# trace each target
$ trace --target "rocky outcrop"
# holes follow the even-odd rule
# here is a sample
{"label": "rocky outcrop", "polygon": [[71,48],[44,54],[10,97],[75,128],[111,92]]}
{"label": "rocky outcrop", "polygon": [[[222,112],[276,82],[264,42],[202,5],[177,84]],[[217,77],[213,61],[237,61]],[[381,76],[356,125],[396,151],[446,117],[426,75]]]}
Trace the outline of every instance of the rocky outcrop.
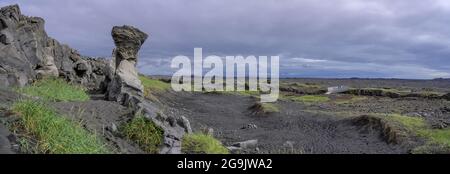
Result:
{"label": "rocky outcrop", "polygon": [[124,104],[129,105],[133,105],[132,96],[142,96],[143,92],[143,87],[138,77],[138,72],[136,67],[137,59],[137,55],[140,48],[145,41],[148,37],[148,35],[136,28],[129,26],[117,26],[112,28],[112,36],[116,47],[113,51],[113,59],[110,66],[111,66],[112,75],[108,88],[108,99],[110,100],[117,101]]}
{"label": "rocky outcrop", "polygon": [[113,27],[112,34],[116,47],[113,53],[113,59],[109,60],[98,58],[93,58],[82,56],[75,50],[66,45],[62,44],[47,35],[44,29],[44,20],[37,17],[29,17],[22,15],[17,5],[0,8],[0,87],[11,87],[16,86],[21,87],[31,83],[37,79],[52,76],[58,76],[63,78],[70,82],[80,84],[91,90],[100,92],[105,95],[105,98],[119,103],[132,109],[136,115],[142,115],[151,120],[164,130],[164,144],[160,153],[181,153],[181,139],[186,132],[191,132],[189,121],[183,117],[167,116],[160,111],[158,106],[143,98],[143,87],[138,77],[138,73],[136,66],[138,59],[137,55],[140,48],[148,37],[148,35],[136,28],[129,26]]}
{"label": "rocky outcrop", "polygon": [[72,82],[80,83],[91,89],[101,89],[105,76],[106,61],[99,59],[92,59],[80,56],[77,51],[66,45],[61,44],[57,41],[48,36],[44,29],[45,22],[42,18],[36,17],[29,17],[22,15],[19,6],[14,5],[0,8],[0,60],[0,86],[6,87],[15,86],[23,86],[39,78],[50,76],[60,76]]}
{"label": "rocky outcrop", "polygon": [[126,26],[117,26],[112,28],[112,36],[116,47],[113,51],[113,58],[109,66],[109,74],[108,79],[110,79],[107,90],[107,98],[112,101],[115,101],[132,108],[136,111],[135,115],[142,115],[151,120],[164,130],[164,143],[160,153],[165,154],[177,154],[181,153],[181,139],[186,132],[191,132],[190,123],[185,117],[168,116],[161,112],[155,104],[147,100],[143,96],[143,87],[139,79],[136,64],[138,60],[138,53],[142,45],[148,37],[147,34],[134,27],[124,25]]}

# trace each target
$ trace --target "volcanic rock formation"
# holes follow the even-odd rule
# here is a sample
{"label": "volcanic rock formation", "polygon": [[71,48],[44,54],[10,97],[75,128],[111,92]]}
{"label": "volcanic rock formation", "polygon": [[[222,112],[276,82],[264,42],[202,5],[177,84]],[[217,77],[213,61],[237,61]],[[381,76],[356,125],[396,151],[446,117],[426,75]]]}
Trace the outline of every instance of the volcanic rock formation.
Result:
{"label": "volcanic rock formation", "polygon": [[40,78],[49,77],[58,77],[66,79],[69,82],[80,84],[92,91],[100,92],[105,95],[106,99],[117,102],[125,106],[132,108],[136,115],[142,115],[151,120],[164,130],[164,142],[160,153],[181,153],[181,139],[185,132],[190,132],[190,125],[188,120],[183,117],[167,116],[160,111],[158,106],[143,97],[143,87],[138,77],[138,72],[136,68],[136,64],[138,60],[137,53],[142,45],[148,37],[148,35],[136,28],[129,26],[113,27],[112,34],[116,47],[113,53],[113,60],[108,60],[100,58],[94,58],[82,56],[75,50],[66,45],[61,44],[57,41],[47,35],[44,29],[44,19],[37,17],[29,17],[22,15],[18,5],[14,5],[0,8],[0,87],[21,87],[27,85]]}
{"label": "volcanic rock formation", "polygon": [[148,35],[136,28],[129,26],[123,26],[119,27],[117,26],[112,28],[112,36],[116,46],[116,48],[113,52],[113,59],[111,65],[112,74],[111,81],[108,87],[108,100],[116,101],[124,104],[128,104],[131,96],[142,96],[143,92],[143,87],[138,77],[138,72],[136,68],[137,59],[137,55],[140,48],[145,41],[148,37]]}
{"label": "volcanic rock formation", "polygon": [[110,64],[110,70],[109,79],[111,79],[108,86],[107,98],[112,101],[115,101],[134,109],[138,115],[140,114],[153,121],[153,122],[164,130],[164,145],[160,153],[181,153],[181,139],[185,132],[189,132],[191,130],[189,121],[183,117],[177,117],[177,118],[163,114],[154,103],[144,99],[143,94],[143,87],[139,79],[136,64],[138,60],[138,52],[148,36],[147,34],[134,27],[124,25],[126,26],[115,26],[112,30],[112,36],[117,48],[113,50],[113,58]]}
{"label": "volcanic rock formation", "polygon": [[66,45],[61,44],[57,41],[48,36],[44,29],[44,19],[37,17],[29,17],[22,15],[18,5],[13,5],[0,8],[0,86],[6,87],[15,86],[23,86],[39,78],[50,76],[59,76],[64,78],[71,82],[75,82],[84,85],[90,89],[100,89],[105,79],[105,75],[106,61],[102,59],[93,59],[80,56],[77,51]]}

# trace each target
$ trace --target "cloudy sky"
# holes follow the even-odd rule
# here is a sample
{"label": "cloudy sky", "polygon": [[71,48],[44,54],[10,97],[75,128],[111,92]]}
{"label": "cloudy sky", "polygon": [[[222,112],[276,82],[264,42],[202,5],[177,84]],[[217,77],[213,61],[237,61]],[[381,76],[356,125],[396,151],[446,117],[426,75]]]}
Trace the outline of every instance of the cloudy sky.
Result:
{"label": "cloudy sky", "polygon": [[270,0],[128,0],[41,0],[37,1],[1,0],[0,5],[19,4],[25,15],[43,17],[46,21],[46,29],[49,35],[89,56],[110,57],[114,46],[110,33],[112,26],[126,24],[136,26],[151,35],[140,52],[140,71],[149,74],[171,74],[170,63],[172,57],[179,55],[192,56],[195,47],[202,47],[204,55],[232,56],[237,55],[273,56],[278,55],[281,59],[281,76],[290,77],[370,77],[393,78],[431,78],[450,77],[450,0],[444,0]]}

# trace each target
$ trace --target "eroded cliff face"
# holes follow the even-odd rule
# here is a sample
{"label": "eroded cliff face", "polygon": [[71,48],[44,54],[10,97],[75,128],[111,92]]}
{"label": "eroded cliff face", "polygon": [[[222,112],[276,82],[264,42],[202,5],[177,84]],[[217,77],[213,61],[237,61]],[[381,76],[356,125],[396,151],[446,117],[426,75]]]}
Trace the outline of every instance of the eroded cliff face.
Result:
{"label": "eroded cliff face", "polygon": [[45,21],[41,18],[22,15],[18,5],[13,5],[0,8],[0,87],[9,87],[16,86],[21,87],[30,83],[39,78],[51,76],[60,76],[71,82],[79,83],[91,89],[105,89],[105,72],[108,64],[106,60],[102,59],[95,59],[82,56],[75,50],[66,45],[60,43],[46,34],[44,27]]}

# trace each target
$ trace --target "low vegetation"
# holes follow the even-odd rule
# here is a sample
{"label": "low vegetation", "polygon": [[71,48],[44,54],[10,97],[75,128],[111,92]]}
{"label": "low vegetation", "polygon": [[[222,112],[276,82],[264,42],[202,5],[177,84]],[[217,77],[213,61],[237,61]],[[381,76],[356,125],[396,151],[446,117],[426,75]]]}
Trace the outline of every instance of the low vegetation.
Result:
{"label": "low vegetation", "polygon": [[290,85],[292,86],[302,88],[314,88],[319,89],[323,88],[322,86],[317,84],[311,83],[294,83]]}
{"label": "low vegetation", "polygon": [[29,86],[22,88],[18,89],[18,92],[23,93],[27,95],[38,97],[46,101],[84,101],[89,100],[89,95],[87,94],[85,89],[79,86],[73,85],[68,83],[62,79],[54,78],[47,78],[38,81]]}
{"label": "low vegetation", "polygon": [[137,143],[145,152],[150,153],[158,153],[160,147],[163,142],[163,130],[157,126],[151,121],[147,119],[142,116],[138,116],[133,119],[128,123],[127,123],[121,127],[121,131],[124,136],[128,139],[132,141]]}
{"label": "low vegetation", "polygon": [[[28,100],[16,102],[11,109],[19,115],[19,120],[12,126],[14,131],[20,132],[24,132],[27,138],[20,140],[22,146],[28,153],[63,154],[95,154],[112,153],[103,142],[95,135],[85,130],[81,124],[73,122],[58,114],[46,105],[40,102]],[[35,143],[31,149],[26,147],[30,147],[29,143]]]}
{"label": "low vegetation", "polygon": [[154,95],[157,93],[161,93],[166,91],[170,89],[170,84],[168,83],[166,83],[156,79],[152,79],[142,75],[140,75],[139,78],[141,80],[142,84],[144,87],[144,95],[146,98],[151,100],[155,102],[159,102],[158,98]]}
{"label": "low vegetation", "polygon": [[334,102],[334,103],[339,104],[351,104],[359,102],[366,100],[367,100],[367,97],[363,96],[351,96],[351,98],[347,99],[338,99],[335,101]]}
{"label": "low vegetation", "polygon": [[326,96],[316,95],[310,95],[298,96],[295,95],[291,96],[285,96],[284,98],[288,99],[292,101],[306,103],[321,103],[325,102],[330,101],[330,98]]}
{"label": "low vegetation", "polygon": [[201,133],[195,133],[193,134],[187,134],[183,137],[182,144],[182,151],[183,153],[194,154],[227,154],[229,153],[228,149],[223,146],[221,142],[213,137],[213,136]]}
{"label": "low vegetation", "polygon": [[376,96],[381,96],[394,98],[405,97],[409,97],[428,98],[439,98],[444,95],[444,93],[432,91],[425,90],[421,91],[412,91],[411,89],[407,89],[381,88],[362,88],[360,89],[351,89],[347,92],[346,93],[355,95]]}
{"label": "low vegetation", "polygon": [[262,106],[262,111],[265,113],[275,113],[280,112],[279,107],[272,103],[263,103],[261,104]]}
{"label": "low vegetation", "polygon": [[[412,151],[415,153],[436,153],[436,151],[441,151],[445,149],[446,153],[450,152],[450,129],[446,128],[447,129],[434,129],[429,126],[423,118],[417,117],[412,117],[395,114],[391,114],[388,118],[393,121],[400,123],[408,130],[418,136],[426,139],[427,141],[425,145],[417,148]],[[429,150],[436,147],[440,147],[432,151],[434,152],[429,152]]]}
{"label": "low vegetation", "polygon": [[250,107],[249,109],[253,115],[267,114],[276,113],[280,112],[280,111],[277,105],[273,103],[263,103],[257,102],[257,103]]}

